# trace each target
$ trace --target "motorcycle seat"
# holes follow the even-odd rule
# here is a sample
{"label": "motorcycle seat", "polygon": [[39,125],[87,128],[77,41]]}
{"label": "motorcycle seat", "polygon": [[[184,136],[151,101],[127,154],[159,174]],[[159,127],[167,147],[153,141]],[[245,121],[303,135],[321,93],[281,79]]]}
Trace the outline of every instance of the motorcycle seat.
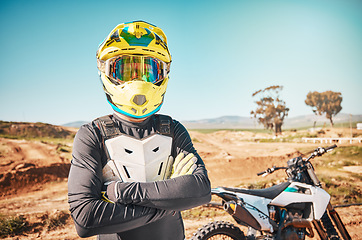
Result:
{"label": "motorcycle seat", "polygon": [[262,189],[253,189],[233,188],[228,188],[224,187],[225,190],[234,192],[239,193],[247,194],[262,197],[270,199],[273,199],[277,196],[283,191],[290,185],[290,182],[284,182],[282,183],[268,188]]}

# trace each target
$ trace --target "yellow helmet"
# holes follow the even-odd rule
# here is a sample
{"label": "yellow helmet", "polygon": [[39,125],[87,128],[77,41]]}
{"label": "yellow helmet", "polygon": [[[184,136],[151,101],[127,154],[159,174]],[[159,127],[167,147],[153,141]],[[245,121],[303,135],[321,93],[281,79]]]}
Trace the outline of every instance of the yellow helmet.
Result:
{"label": "yellow helmet", "polygon": [[100,76],[107,99],[114,110],[125,115],[135,118],[145,118],[157,112],[161,108],[168,83],[171,59],[167,44],[167,40],[163,31],[159,28],[143,21],[136,21],[118,25],[111,32],[99,47],[96,54],[97,60],[97,66],[100,72]]}

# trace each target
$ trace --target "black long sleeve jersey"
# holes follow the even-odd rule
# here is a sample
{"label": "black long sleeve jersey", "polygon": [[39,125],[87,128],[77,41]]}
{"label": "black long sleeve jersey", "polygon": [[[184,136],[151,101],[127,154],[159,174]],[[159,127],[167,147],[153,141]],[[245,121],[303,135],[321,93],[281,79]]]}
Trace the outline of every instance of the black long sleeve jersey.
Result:
{"label": "black long sleeve jersey", "polygon": [[[107,158],[99,129],[95,126],[94,121],[81,127],[75,137],[73,148],[73,156],[68,181],[68,199],[70,206],[70,210],[78,235],[82,237],[87,237],[95,235],[114,234],[116,239],[129,240],[145,239],[156,240],[171,239],[175,240],[184,239],[184,227],[180,211],[188,209],[209,202],[211,198],[209,181],[204,163],[194,148],[190,137],[185,127],[176,120],[172,120],[171,127],[173,139],[172,143],[171,154],[174,158],[182,152],[186,155],[191,152],[198,158],[197,167],[193,174],[154,182],[124,182],[117,185],[118,198],[115,204],[101,200],[102,180],[102,170],[107,162]],[[140,123],[129,122],[121,119],[115,113],[111,119],[118,126],[121,133],[140,139],[155,134],[157,129],[154,115]]]}

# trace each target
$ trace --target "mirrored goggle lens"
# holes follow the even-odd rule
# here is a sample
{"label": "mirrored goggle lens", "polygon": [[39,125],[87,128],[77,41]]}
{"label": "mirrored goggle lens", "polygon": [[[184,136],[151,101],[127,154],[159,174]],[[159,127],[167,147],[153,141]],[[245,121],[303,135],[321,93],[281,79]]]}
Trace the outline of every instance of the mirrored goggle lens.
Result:
{"label": "mirrored goggle lens", "polygon": [[157,59],[149,57],[137,56],[121,56],[123,57],[118,57],[109,61],[109,71],[107,75],[117,81],[121,82],[125,82],[135,80],[142,80],[147,82],[156,83],[164,79],[166,75],[166,64],[163,62]]}

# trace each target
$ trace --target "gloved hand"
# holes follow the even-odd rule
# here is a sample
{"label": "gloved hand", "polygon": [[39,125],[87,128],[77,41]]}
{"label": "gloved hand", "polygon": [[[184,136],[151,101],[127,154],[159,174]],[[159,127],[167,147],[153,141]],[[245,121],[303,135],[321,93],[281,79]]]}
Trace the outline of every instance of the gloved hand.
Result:
{"label": "gloved hand", "polygon": [[193,173],[193,171],[197,168],[196,161],[197,163],[197,158],[195,157],[193,153],[190,153],[186,156],[185,157],[183,153],[179,153],[176,157],[172,167],[172,170],[170,178],[173,178],[185,175],[189,175]]}

